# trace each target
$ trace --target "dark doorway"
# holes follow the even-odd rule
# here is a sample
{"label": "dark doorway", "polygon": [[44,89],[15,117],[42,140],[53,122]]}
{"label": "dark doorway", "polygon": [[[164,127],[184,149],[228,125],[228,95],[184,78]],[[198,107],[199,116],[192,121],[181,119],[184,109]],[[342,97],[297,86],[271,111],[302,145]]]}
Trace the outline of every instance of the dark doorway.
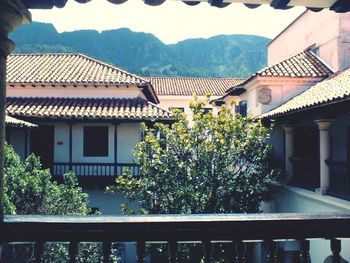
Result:
{"label": "dark doorway", "polygon": [[292,183],[296,184],[299,186],[304,187],[310,189],[314,189],[319,187],[319,135],[317,127],[297,127],[294,131],[294,146],[293,161],[293,176]]}
{"label": "dark doorway", "polygon": [[30,151],[36,155],[41,157],[40,158],[41,162],[43,166],[43,168],[50,168],[50,170],[53,166],[54,146],[54,127],[52,126],[41,126],[31,131],[30,142]]}

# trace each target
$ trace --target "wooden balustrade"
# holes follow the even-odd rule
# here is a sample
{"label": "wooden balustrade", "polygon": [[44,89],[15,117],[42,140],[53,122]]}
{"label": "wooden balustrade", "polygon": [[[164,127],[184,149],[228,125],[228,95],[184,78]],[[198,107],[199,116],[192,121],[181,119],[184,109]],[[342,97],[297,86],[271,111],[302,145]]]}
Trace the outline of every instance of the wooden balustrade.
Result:
{"label": "wooden balustrade", "polygon": [[60,163],[58,162],[53,164],[52,173],[55,176],[61,176],[65,173],[69,171],[73,171],[77,176],[110,176],[115,177],[116,175],[120,175],[125,173],[126,169],[128,169],[132,175],[136,176],[140,176],[140,167],[133,163],[116,163],[118,164],[112,163]]}
{"label": "wooden balustrade", "polygon": [[205,263],[213,263],[213,244],[220,243],[227,243],[230,247],[232,261],[237,263],[248,262],[249,254],[252,250],[247,249],[249,242],[265,242],[267,262],[282,262],[278,257],[278,242],[284,242],[281,240],[298,240],[300,245],[299,256],[299,262],[310,262],[310,239],[325,239],[330,240],[330,248],[333,254],[333,262],[340,262],[341,243],[340,238],[350,238],[350,214],[325,213],[321,214],[261,214],[237,214],[203,215],[163,215],[131,216],[89,216],[85,217],[73,216],[5,216],[4,221],[0,222],[0,243],[34,242],[33,262],[41,263],[45,242],[69,242],[69,262],[76,262],[79,242],[102,242],[102,256],[103,262],[110,262],[111,247],[114,242],[135,242],[137,246],[135,257],[138,263],[145,263],[146,243],[168,243],[168,262],[173,263],[178,262],[177,256],[178,244],[182,242],[203,242],[203,258]]}
{"label": "wooden balustrade", "polygon": [[330,171],[330,187],[329,192],[336,195],[341,198],[350,199],[350,172],[349,174],[350,168],[350,162],[342,162],[338,161],[328,160],[326,162],[329,167]]}
{"label": "wooden balustrade", "polygon": [[292,181],[291,183],[296,185],[302,187],[310,189],[315,189],[320,187],[320,168],[319,161],[317,160],[301,158],[293,157],[291,160],[293,164],[293,176]]}

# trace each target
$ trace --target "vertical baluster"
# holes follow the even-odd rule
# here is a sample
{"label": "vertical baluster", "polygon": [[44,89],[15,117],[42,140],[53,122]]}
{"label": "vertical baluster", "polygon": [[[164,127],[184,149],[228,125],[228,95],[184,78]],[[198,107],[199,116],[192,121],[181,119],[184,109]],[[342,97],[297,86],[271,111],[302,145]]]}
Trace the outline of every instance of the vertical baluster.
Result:
{"label": "vertical baluster", "polygon": [[270,263],[276,263],[277,261],[277,243],[271,240],[267,241],[266,240],[267,252],[267,262]]}
{"label": "vertical baluster", "polygon": [[103,244],[103,248],[102,246],[103,252],[103,263],[108,263],[110,262],[111,248],[112,243],[109,241],[104,241]]}
{"label": "vertical baluster", "polygon": [[176,263],[177,261],[177,248],[178,250],[177,242],[176,240],[172,240],[168,242],[168,259],[169,257],[168,262],[171,263]]}
{"label": "vertical baluster", "polygon": [[300,263],[309,263],[310,261],[309,248],[310,250],[310,241],[305,239],[299,241],[300,243],[300,248],[299,259]]}
{"label": "vertical baluster", "polygon": [[44,242],[40,241],[37,241],[34,245],[34,257],[32,261],[34,263],[40,263],[42,262],[42,258],[44,246]]}
{"label": "vertical baluster", "polygon": [[332,261],[334,263],[340,263],[341,261],[340,262],[341,256],[340,258],[341,246],[341,241],[337,239],[332,239],[330,240],[331,250],[333,254]]}
{"label": "vertical baluster", "polygon": [[203,241],[203,246],[204,258],[204,262],[207,263],[211,263],[212,261],[212,244],[210,240],[207,240]]}
{"label": "vertical baluster", "polygon": [[137,263],[144,263],[145,246],[145,241],[141,240],[137,242]]}
{"label": "vertical baluster", "polygon": [[236,255],[235,262],[238,263],[246,263],[246,255],[245,244],[241,241],[237,241],[235,242],[236,248]]}
{"label": "vertical baluster", "polygon": [[71,241],[69,244],[69,263],[75,263],[76,261],[76,257],[78,250],[78,242],[76,241]]}

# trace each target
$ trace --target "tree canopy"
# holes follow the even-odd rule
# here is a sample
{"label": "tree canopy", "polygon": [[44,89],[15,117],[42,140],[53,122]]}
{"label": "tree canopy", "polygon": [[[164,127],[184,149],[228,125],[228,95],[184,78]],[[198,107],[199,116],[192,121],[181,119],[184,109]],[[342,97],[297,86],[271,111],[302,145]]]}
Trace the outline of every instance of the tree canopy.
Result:
{"label": "tree canopy", "polygon": [[268,143],[270,129],[263,126],[261,122],[250,117],[242,117],[233,113],[228,107],[222,107],[217,116],[204,108],[205,103],[197,100],[190,104],[193,115],[193,121],[188,121],[184,113],[176,112],[177,121],[170,125],[157,123],[152,127],[143,126],[143,140],[135,147],[135,161],[141,168],[142,175],[137,178],[127,173],[118,176],[116,180],[117,185],[108,189],[122,192],[131,200],[139,201],[141,213],[161,214],[159,213],[177,213],[193,214],[200,213],[258,212],[259,212],[261,202],[269,198],[271,191],[271,181],[276,178],[276,173],[269,169],[268,160],[272,149]]}
{"label": "tree canopy", "polygon": [[[4,188],[5,214],[22,214],[60,215],[87,215],[91,212],[88,206],[88,196],[78,184],[75,174],[70,172],[64,175],[64,183],[58,183],[52,179],[51,172],[47,169],[42,169],[40,159],[32,154],[22,162],[18,156],[10,145],[5,145],[4,164],[5,179],[4,182]],[[32,245],[14,245],[11,247],[4,244],[0,262],[27,262],[32,256]],[[44,262],[61,263],[68,262],[68,244],[48,243],[45,245]],[[80,245],[77,262],[87,262],[96,263],[101,262],[101,248],[100,244],[87,243]],[[113,255],[113,262],[119,262],[117,258]]]}

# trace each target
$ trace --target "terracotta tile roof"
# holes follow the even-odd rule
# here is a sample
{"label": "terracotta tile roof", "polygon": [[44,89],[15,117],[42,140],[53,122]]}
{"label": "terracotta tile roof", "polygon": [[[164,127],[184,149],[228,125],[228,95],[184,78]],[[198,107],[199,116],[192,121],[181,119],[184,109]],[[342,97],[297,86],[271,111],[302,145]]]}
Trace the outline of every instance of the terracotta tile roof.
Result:
{"label": "terracotta tile roof", "polygon": [[308,49],[298,54],[288,58],[274,65],[266,67],[257,72],[250,76],[247,80],[240,84],[234,86],[226,91],[230,93],[246,84],[255,77],[278,77],[301,78],[325,78],[331,75],[333,72],[329,67],[314,54]]}
{"label": "terracotta tile roof", "polygon": [[7,98],[7,113],[15,117],[28,117],[35,118],[58,119],[104,119],[108,120],[115,119],[135,119],[139,120],[154,119],[160,120],[171,119],[171,113],[163,109],[152,103],[140,98],[130,99],[122,99],[102,98],[98,99],[94,98],[42,98],[37,97],[33,98]]}
{"label": "terracotta tile roof", "polygon": [[32,128],[37,127],[37,125],[21,120],[8,116],[5,116],[5,122],[7,127],[15,127],[24,128],[24,127],[28,128]]}
{"label": "terracotta tile roof", "polygon": [[281,116],[288,113],[293,113],[298,111],[305,110],[322,105],[324,105],[338,101],[344,100],[350,98],[350,69],[346,69],[346,70],[336,73],[331,76],[327,79],[320,82],[299,95],[293,98],[287,102],[273,110],[260,116],[261,118]]}
{"label": "terracotta tile roof", "polygon": [[17,54],[9,56],[7,62],[7,82],[10,84],[28,84],[33,85],[37,84],[75,85],[102,85],[106,86],[127,85],[133,85],[142,86],[147,99],[156,103],[160,103],[151,84],[145,79],[114,66],[81,54],[69,53],[50,53],[48,54]]}
{"label": "terracotta tile roof", "polygon": [[168,95],[187,96],[191,96],[194,94],[201,96],[204,96],[210,93],[211,95],[216,96],[220,96],[224,95],[227,89],[242,82],[246,79],[240,78],[202,78],[180,77],[148,77],[147,79],[151,82],[156,91],[157,95]]}
{"label": "terracotta tile roof", "polygon": [[47,83],[84,84],[133,84],[137,85],[146,84],[146,80],[142,78],[111,65],[102,62],[87,56],[81,54],[67,53],[54,53],[50,54],[17,54],[8,56],[7,69],[7,79],[8,83]]}

